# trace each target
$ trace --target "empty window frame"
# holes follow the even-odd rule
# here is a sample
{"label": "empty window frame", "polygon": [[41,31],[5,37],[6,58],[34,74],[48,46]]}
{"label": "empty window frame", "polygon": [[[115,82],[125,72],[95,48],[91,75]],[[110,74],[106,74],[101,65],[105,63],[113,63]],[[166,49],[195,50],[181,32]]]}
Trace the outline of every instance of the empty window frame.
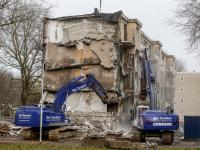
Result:
{"label": "empty window frame", "polygon": [[164,62],[165,58],[162,54],[162,59]]}
{"label": "empty window frame", "polygon": [[184,99],[180,99],[180,103],[184,103]]}
{"label": "empty window frame", "polygon": [[127,26],[128,25],[124,24],[124,41],[127,41]]}
{"label": "empty window frame", "polygon": [[151,58],[151,45],[149,43],[149,51],[148,49],[149,53],[149,57]]}
{"label": "empty window frame", "polygon": [[184,92],[184,88],[180,88],[180,92]]}
{"label": "empty window frame", "polygon": [[149,45],[149,50],[151,50],[151,45]]}
{"label": "empty window frame", "polygon": [[139,42],[139,28],[137,26],[136,31],[136,38]]}
{"label": "empty window frame", "polygon": [[184,81],[184,77],[180,77],[180,81]]}
{"label": "empty window frame", "polygon": [[184,114],[184,110],[180,110],[180,114],[183,115]]}

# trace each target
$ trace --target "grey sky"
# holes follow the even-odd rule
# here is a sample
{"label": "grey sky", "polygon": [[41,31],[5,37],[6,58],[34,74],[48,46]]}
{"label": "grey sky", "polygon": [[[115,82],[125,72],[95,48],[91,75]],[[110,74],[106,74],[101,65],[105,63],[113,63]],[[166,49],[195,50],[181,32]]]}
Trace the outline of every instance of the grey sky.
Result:
{"label": "grey sky", "polygon": [[[136,18],[141,21],[143,25],[142,30],[153,40],[159,40],[163,45],[163,50],[167,52],[170,55],[175,55],[176,58],[180,58],[186,61],[187,65],[186,69],[190,72],[194,70],[197,72],[200,72],[200,68],[198,66],[197,62],[194,58],[195,55],[187,54],[187,50],[184,50],[185,46],[183,42],[184,38],[175,33],[175,30],[165,24],[167,18],[172,18],[173,14],[172,10],[174,10],[178,4],[179,0],[102,0],[102,6],[101,13],[112,13],[117,11],[122,10],[125,16],[129,18]],[[47,0],[54,4],[58,4],[57,8],[54,9],[53,17],[69,16],[74,15],[90,14],[94,12],[94,7],[100,7],[100,0]]]}

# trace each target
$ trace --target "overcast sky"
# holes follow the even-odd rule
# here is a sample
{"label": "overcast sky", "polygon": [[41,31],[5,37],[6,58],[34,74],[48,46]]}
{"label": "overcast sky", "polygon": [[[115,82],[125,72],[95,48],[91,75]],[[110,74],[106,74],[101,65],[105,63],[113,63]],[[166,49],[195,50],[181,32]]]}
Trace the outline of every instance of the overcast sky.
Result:
{"label": "overcast sky", "polygon": [[[183,43],[184,38],[176,33],[172,28],[165,23],[168,18],[172,18],[173,14],[172,10],[174,10],[180,0],[102,0],[102,6],[101,13],[112,13],[121,10],[123,11],[124,15],[131,19],[136,18],[143,24],[142,30],[153,40],[159,40],[163,45],[163,50],[167,52],[169,55],[173,55],[177,58],[180,58],[186,61],[186,67],[189,73],[193,71],[200,72],[200,68],[197,62],[194,58],[195,55],[188,54],[185,48],[184,41]],[[53,13],[53,17],[71,16],[74,15],[90,14],[94,12],[94,8],[100,8],[100,0],[47,0],[54,4],[58,4]]]}

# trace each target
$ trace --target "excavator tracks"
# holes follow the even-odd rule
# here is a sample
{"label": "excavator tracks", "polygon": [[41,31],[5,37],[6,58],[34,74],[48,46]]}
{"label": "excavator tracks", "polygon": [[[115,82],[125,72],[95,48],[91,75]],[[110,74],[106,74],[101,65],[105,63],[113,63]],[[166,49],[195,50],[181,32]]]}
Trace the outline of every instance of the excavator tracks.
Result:
{"label": "excavator tracks", "polygon": [[59,129],[50,130],[49,135],[49,140],[54,141],[61,141],[73,138],[73,136],[74,138],[76,134],[76,130],[75,129],[63,128],[57,128]]}
{"label": "excavator tracks", "polygon": [[31,129],[24,129],[21,134],[22,138],[25,140],[31,140],[33,137],[33,130]]}
{"label": "excavator tracks", "polygon": [[[43,129],[43,135],[45,135],[49,137],[49,140],[53,141],[57,141],[61,142],[66,140],[73,139],[75,137],[76,133],[76,129],[67,128],[65,127],[61,127],[63,128]],[[21,134],[23,139],[26,140],[32,140],[34,138],[39,137],[39,127],[38,129],[32,128],[28,129],[24,129]]]}
{"label": "excavator tracks", "polygon": [[[172,131],[164,131],[166,132],[159,133],[158,132],[157,137],[159,137],[159,134],[162,139],[162,144],[167,145],[171,145],[173,143],[174,139],[174,132]],[[148,136],[147,134],[146,136],[147,132],[146,134],[141,131],[132,131],[131,134],[132,134],[131,138],[131,142],[140,142],[145,140],[145,136],[149,137]],[[155,134],[154,136],[156,137]]]}
{"label": "excavator tracks", "polygon": [[141,135],[141,131],[132,131],[131,134],[132,132],[131,141],[132,142],[140,142],[142,138]]}
{"label": "excavator tracks", "polygon": [[174,132],[163,132],[162,135],[162,144],[171,145],[173,143],[174,139]]}

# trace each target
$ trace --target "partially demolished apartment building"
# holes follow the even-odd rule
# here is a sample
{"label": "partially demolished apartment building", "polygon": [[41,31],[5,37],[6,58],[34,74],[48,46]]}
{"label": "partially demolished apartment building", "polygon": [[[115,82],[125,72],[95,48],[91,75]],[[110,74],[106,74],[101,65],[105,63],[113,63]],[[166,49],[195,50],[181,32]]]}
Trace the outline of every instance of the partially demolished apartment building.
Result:
{"label": "partially demolished apartment building", "polygon": [[160,109],[165,109],[168,105],[173,107],[174,95],[174,82],[175,76],[174,63],[175,57],[171,55],[167,55],[162,49],[162,44],[158,41],[152,41],[145,33],[141,31],[142,23],[137,19],[128,19],[121,11],[114,13],[97,13],[75,16],[71,16],[55,18],[45,18],[44,23],[44,59],[52,63],[45,64],[44,81],[45,101],[49,102],[53,102],[56,92],[59,88],[70,80],[75,78],[83,74],[89,73],[93,75],[103,86],[107,90],[109,95],[117,102],[109,105],[103,104],[97,95],[89,88],[73,94],[67,100],[67,111],[92,112],[117,112],[118,115],[129,116],[130,109],[139,99],[142,65],[142,54],[141,50],[146,47],[148,50],[153,68],[153,72],[156,77],[157,83],[159,105]]}

